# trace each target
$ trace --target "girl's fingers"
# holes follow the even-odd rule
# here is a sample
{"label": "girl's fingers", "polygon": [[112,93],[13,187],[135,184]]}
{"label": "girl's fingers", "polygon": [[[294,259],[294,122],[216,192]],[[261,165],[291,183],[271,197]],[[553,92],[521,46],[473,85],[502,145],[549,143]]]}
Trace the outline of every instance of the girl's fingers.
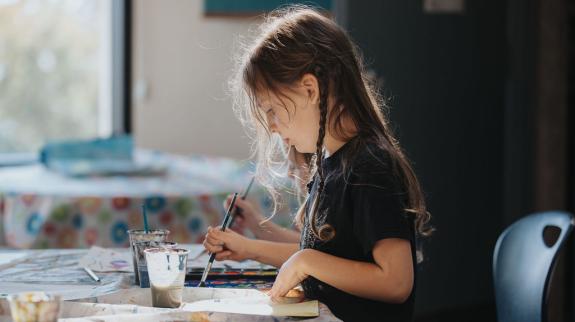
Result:
{"label": "girl's fingers", "polygon": [[236,206],[240,208],[244,208],[247,202],[247,201],[240,198],[237,198],[235,203],[235,207]]}
{"label": "girl's fingers", "polygon": [[207,250],[211,253],[217,253],[223,251],[223,247],[218,245],[211,244],[211,243],[206,240],[208,239],[206,239],[203,244],[206,249]]}
{"label": "girl's fingers", "polygon": [[222,232],[218,226],[218,229],[213,229],[209,231],[208,232],[206,236],[207,237],[209,237],[222,240],[223,241],[227,236],[226,232]]}
{"label": "girl's fingers", "polygon": [[[236,198],[236,201],[234,205],[234,208],[239,208],[243,210],[248,202],[247,201],[240,198]],[[225,209],[227,210],[234,196],[230,195],[224,200],[223,204]]]}
{"label": "girl's fingers", "polygon": [[219,261],[223,260],[227,260],[232,254],[232,252],[230,251],[223,251],[221,252],[216,254],[216,255],[215,259]]}
{"label": "girl's fingers", "polygon": [[215,238],[211,235],[208,235],[204,241],[212,245],[217,246],[225,246],[225,242],[219,239]]}
{"label": "girl's fingers", "polygon": [[280,285],[276,283],[275,282],[272,288],[268,294],[273,302],[276,303],[278,303],[279,302],[281,297],[287,293],[282,291]]}
{"label": "girl's fingers", "polygon": [[208,245],[204,245],[207,250],[211,253],[216,253],[216,254],[223,251],[223,247],[221,246],[215,246],[207,244]]}

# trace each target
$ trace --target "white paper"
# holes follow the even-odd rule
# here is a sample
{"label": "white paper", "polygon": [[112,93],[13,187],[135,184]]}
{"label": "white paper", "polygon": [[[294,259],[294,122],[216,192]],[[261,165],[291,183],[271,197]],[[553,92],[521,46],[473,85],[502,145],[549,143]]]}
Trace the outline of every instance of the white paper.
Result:
{"label": "white paper", "polygon": [[91,269],[95,272],[133,272],[132,254],[129,248],[123,249],[111,249],[94,246],[89,249],[87,254],[80,259],[79,265],[87,267]]}
{"label": "white paper", "polygon": [[0,270],[0,298],[10,294],[33,291],[44,291],[55,294],[61,294],[64,300],[81,299],[98,296],[116,291],[122,288],[131,287],[131,275],[122,273],[97,273],[102,282],[95,282],[78,264],[79,259],[85,254],[87,250],[35,250],[26,252],[29,255],[2,266]]}
{"label": "white paper", "polygon": [[7,251],[3,250],[1,251],[0,252],[0,269],[5,266],[14,264],[18,262],[22,259],[29,255],[28,252],[22,251]]}
{"label": "white paper", "polygon": [[205,250],[204,246],[201,244],[181,244],[177,247],[187,249],[189,252],[188,257],[188,261],[194,260],[195,259],[201,255]]}
{"label": "white paper", "polygon": [[[273,269],[274,267],[269,265],[263,264],[259,262],[251,260],[246,260],[241,262],[229,260],[222,261],[214,261],[212,267],[212,268],[227,269]],[[201,255],[194,259],[188,261],[188,268],[199,268],[204,269],[209,260],[210,254],[206,253],[202,253]]]}
{"label": "white paper", "polygon": [[[75,318],[93,315],[107,315],[128,313],[137,314],[146,314],[154,312],[171,312],[175,311],[198,312],[212,312],[242,314],[269,316],[289,316],[310,317],[319,316],[318,301],[309,301],[292,304],[274,304],[267,295],[257,290],[252,289],[198,288],[185,288],[183,295],[183,305],[177,309],[163,309],[151,307],[151,289],[132,288],[118,291],[118,292],[97,297],[97,304],[81,303],[77,307],[67,302],[62,318]],[[104,304],[114,304],[108,307]]]}
{"label": "white paper", "polygon": [[199,301],[191,303],[186,303],[180,310],[192,312],[205,312],[203,311],[226,313],[245,314],[271,316],[285,316],[308,317],[313,317],[319,315],[318,301],[307,301],[299,303],[289,304],[273,304],[269,298],[255,297],[257,298],[241,298],[219,299],[214,299]]}

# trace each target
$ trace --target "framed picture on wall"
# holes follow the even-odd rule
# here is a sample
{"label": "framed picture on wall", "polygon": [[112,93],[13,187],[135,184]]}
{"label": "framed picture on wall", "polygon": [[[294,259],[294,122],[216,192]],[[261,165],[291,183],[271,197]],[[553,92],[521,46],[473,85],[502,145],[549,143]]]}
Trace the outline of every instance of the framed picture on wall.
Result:
{"label": "framed picture on wall", "polygon": [[280,7],[292,4],[301,4],[323,9],[327,11],[332,11],[332,0],[297,1],[281,0],[244,0],[240,1],[234,0],[204,0],[204,14],[207,16],[251,16],[271,11]]}

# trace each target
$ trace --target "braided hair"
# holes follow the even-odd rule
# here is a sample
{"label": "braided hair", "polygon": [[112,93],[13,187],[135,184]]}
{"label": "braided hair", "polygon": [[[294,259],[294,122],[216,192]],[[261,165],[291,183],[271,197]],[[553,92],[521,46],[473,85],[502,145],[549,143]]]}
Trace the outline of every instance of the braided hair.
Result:
{"label": "braided hair", "polygon": [[318,187],[315,200],[313,201],[312,214],[310,221],[310,225],[313,235],[321,240],[328,240],[334,237],[334,231],[332,226],[328,224],[323,224],[318,230],[317,221],[319,206],[323,194],[325,183],[325,176],[322,164],[324,158],[323,143],[324,145],[326,123],[328,111],[329,81],[327,75],[321,66],[315,66],[314,73],[318,81],[320,97],[319,106],[320,117],[318,139],[316,143],[315,163],[316,171],[319,177]]}

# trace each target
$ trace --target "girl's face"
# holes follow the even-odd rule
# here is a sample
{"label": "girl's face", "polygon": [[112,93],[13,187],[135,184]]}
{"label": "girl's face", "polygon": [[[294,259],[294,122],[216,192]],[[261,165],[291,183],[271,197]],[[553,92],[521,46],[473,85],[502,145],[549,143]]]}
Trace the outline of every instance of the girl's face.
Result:
{"label": "girl's face", "polygon": [[316,150],[316,144],[318,136],[320,116],[319,109],[319,93],[317,79],[312,74],[306,74],[294,86],[284,89],[280,95],[275,94],[270,91],[266,91],[257,95],[258,105],[267,122],[268,129],[273,133],[279,134],[288,146],[293,145],[299,153],[314,153]]}

